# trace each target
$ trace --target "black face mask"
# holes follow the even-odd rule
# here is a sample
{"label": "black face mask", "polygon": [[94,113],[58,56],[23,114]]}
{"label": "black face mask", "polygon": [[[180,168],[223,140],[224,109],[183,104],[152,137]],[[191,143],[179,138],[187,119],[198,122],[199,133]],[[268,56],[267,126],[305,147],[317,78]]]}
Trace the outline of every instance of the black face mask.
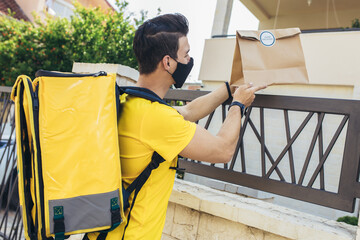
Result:
{"label": "black face mask", "polygon": [[169,72],[168,72],[173,78],[175,82],[174,86],[177,88],[181,88],[186,80],[194,64],[193,62],[193,58],[190,58],[190,60],[187,64],[183,64],[179,62],[177,62],[177,67],[173,74],[172,74]]}

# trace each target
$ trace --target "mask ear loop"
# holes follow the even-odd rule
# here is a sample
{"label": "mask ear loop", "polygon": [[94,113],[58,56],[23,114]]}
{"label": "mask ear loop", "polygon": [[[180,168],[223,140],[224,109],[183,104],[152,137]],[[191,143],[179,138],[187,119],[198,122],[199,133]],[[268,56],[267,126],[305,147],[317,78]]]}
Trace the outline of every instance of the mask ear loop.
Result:
{"label": "mask ear loop", "polygon": [[167,70],[166,69],[167,73],[168,73],[172,76],[174,74],[172,74]]}

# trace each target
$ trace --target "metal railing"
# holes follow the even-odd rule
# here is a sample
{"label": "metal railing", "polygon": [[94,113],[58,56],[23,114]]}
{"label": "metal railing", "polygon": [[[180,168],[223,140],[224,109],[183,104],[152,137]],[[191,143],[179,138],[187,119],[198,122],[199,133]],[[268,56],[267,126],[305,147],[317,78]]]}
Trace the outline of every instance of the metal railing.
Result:
{"label": "metal railing", "polygon": [[[233,159],[227,164],[208,164],[188,159],[180,159],[180,166],[185,168],[187,172],[276,194],[336,209],[353,212],[354,208],[355,198],[360,197],[360,185],[358,181],[360,148],[360,101],[295,97],[258,95],[253,104],[248,110],[242,121],[242,126]],[[2,145],[0,155],[0,176],[1,180],[0,193],[0,238],[12,240],[23,238],[20,207],[18,206],[15,132],[13,103],[9,99],[10,88],[0,87],[0,137]],[[208,129],[219,130],[221,121],[216,123],[218,114],[224,121],[230,100],[229,100],[199,123]],[[174,100],[188,102],[207,93],[206,91],[170,90],[165,98],[168,102]],[[269,142],[269,138],[276,139],[277,135],[284,135],[283,140],[275,143]],[[334,149],[341,152],[332,157]],[[329,125],[334,131],[328,131]],[[256,144],[260,147],[254,150]]]}
{"label": "metal railing", "polygon": [[[360,190],[358,181],[359,171],[360,147],[360,101],[348,100],[263,95],[257,95],[256,99],[245,115],[234,155],[229,164],[208,164],[187,159],[180,160],[180,166],[186,169],[186,172],[284,196],[324,206],[349,212],[354,212],[355,198],[360,197]],[[203,91],[194,91],[172,90],[166,96],[166,100],[179,100],[187,102],[207,93]],[[266,129],[270,128],[273,134],[283,135],[283,141],[276,140],[280,137],[269,136],[275,143],[267,140]],[[209,128],[213,120],[214,112],[209,115],[203,127]],[[226,116],[228,101],[221,106],[222,122]],[[254,151],[258,153],[259,159],[247,158],[247,153],[252,149],[253,154],[248,154],[255,157]],[[342,155],[336,152],[335,157],[331,155],[335,146],[338,152],[342,150]],[[251,133],[254,136],[250,144],[246,139]],[[269,145],[272,145],[272,149],[277,149],[277,157],[270,150]],[[289,121],[289,115],[296,116],[296,121]],[[258,150],[253,148],[257,141],[259,146]],[[283,128],[283,131],[276,131],[276,128]],[[314,154],[316,148],[317,154]]]}

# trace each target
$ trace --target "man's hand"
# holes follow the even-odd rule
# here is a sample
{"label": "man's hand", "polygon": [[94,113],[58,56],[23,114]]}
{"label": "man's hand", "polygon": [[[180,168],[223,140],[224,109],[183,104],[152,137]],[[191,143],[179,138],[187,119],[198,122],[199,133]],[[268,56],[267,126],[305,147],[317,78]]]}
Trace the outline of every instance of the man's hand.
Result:
{"label": "man's hand", "polygon": [[255,87],[251,85],[253,84],[246,84],[239,86],[235,91],[233,97],[233,101],[237,101],[242,103],[243,104],[247,107],[248,107],[251,105],[255,98],[255,92],[256,92],[267,87],[268,86],[257,86]]}
{"label": "man's hand", "polygon": [[[183,150],[180,155],[191,159],[213,163],[225,163],[230,161],[234,153],[241,126],[241,112],[236,108],[231,108],[220,130],[216,136],[214,136],[209,132],[200,126],[198,124],[194,137],[190,142]],[[253,87],[251,84],[246,84],[239,87],[234,93],[233,100],[238,101],[245,105],[246,107],[250,106],[255,98],[255,92],[266,87],[266,86]]]}

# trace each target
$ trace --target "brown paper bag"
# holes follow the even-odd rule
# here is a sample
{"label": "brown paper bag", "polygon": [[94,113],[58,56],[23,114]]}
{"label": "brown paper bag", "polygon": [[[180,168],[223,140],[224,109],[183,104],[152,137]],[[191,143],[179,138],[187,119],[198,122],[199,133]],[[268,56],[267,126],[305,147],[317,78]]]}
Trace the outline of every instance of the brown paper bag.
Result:
{"label": "brown paper bag", "polygon": [[263,85],[308,83],[308,76],[305,64],[304,56],[299,36],[300,32],[300,28],[283,29],[258,31],[237,31],[236,40],[236,46],[233,61],[230,85],[241,85],[245,83],[252,83],[256,86]]}

